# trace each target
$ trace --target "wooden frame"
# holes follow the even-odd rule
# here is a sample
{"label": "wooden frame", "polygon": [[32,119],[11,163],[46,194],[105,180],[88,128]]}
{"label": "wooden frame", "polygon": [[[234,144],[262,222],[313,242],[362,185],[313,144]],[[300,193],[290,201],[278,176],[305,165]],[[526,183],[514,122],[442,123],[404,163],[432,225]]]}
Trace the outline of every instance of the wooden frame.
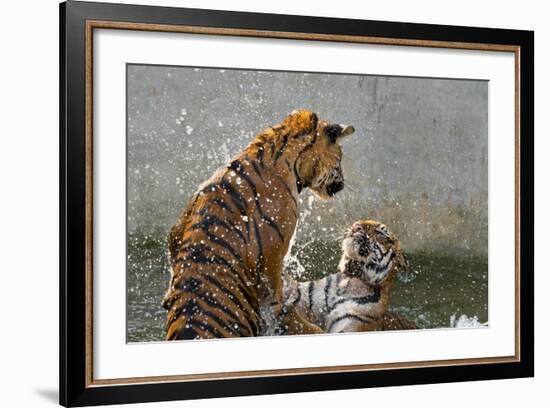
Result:
{"label": "wooden frame", "polygon": [[[534,372],[533,267],[533,151],[534,36],[532,32],[522,31],[291,16],[77,2],[71,1],[60,5],[60,237],[60,403],[67,406],[106,404],[322,390],[395,385],[521,377],[532,376]],[[93,30],[97,28],[148,31],[178,32],[223,35],[448,48],[514,52],[516,61],[516,266],[516,351],[514,356],[471,359],[346,366],[178,376],[144,377],[94,381],[92,365],[93,340],[92,323],[92,246],[93,230],[92,207],[93,188],[92,171],[93,138],[92,119],[92,80]]]}

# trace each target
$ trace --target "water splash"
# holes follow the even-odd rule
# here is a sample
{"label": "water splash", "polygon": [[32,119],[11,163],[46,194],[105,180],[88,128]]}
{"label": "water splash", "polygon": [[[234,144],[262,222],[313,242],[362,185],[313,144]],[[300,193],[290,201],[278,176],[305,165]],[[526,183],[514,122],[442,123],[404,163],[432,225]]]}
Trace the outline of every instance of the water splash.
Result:
{"label": "water splash", "polygon": [[489,326],[487,322],[483,323],[480,322],[478,316],[469,317],[465,314],[461,315],[457,318],[456,314],[450,315],[450,327],[455,328],[466,328],[485,327]]}
{"label": "water splash", "polygon": [[302,207],[300,212],[295,231],[291,239],[287,253],[284,258],[284,272],[293,279],[299,279],[303,277],[306,272],[306,267],[300,259],[301,252],[308,246],[315,241],[315,239],[313,231],[309,234],[307,240],[302,240],[296,245],[296,232],[301,224],[308,218],[313,210],[315,199],[314,195],[309,195],[306,200],[300,198],[299,201]]}

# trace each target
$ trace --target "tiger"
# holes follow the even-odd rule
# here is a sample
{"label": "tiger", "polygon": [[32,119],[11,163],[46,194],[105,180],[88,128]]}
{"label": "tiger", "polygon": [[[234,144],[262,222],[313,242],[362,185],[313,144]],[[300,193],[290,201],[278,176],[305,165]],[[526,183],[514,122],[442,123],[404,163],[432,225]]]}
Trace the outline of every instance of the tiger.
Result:
{"label": "tiger", "polygon": [[[298,282],[286,275],[284,285],[285,306],[294,308],[311,322],[316,324],[328,333],[405,329],[417,328],[414,323],[388,310],[391,286],[398,269],[408,265],[399,241],[383,223],[371,220],[362,220],[354,223],[343,232],[342,253],[337,272],[315,281]],[[298,326],[298,330],[287,329],[285,334],[306,334]]]}
{"label": "tiger", "polygon": [[341,139],[356,132],[352,126],[320,120],[316,113],[306,110],[294,111],[280,123],[261,131],[247,147],[231,159],[229,164],[217,170],[212,177],[199,186],[169,233],[168,245],[171,274],[169,286],[162,303],[167,312],[166,329],[166,340],[205,339],[258,336],[266,331],[266,322],[271,315],[280,326],[299,324],[306,333],[322,333],[322,329],[302,317],[292,307],[283,309],[283,285],[282,280],[283,260],[296,229],[299,212],[299,195],[306,187],[322,199],[328,199],[344,188],[344,178],[341,165],[342,157]]}

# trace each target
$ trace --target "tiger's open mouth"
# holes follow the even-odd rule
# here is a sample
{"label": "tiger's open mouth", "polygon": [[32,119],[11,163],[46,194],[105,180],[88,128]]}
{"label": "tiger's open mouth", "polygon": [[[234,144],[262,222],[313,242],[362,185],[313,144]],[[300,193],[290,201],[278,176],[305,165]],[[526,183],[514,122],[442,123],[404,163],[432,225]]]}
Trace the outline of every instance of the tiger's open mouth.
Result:
{"label": "tiger's open mouth", "polygon": [[372,264],[373,266],[378,264],[378,260],[374,249],[374,245],[369,236],[363,230],[354,230],[350,228],[345,231],[342,246],[344,256],[351,260],[362,263],[366,265]]}
{"label": "tiger's open mouth", "polygon": [[370,227],[365,227],[358,221],[345,231],[343,236],[342,247],[343,253],[339,265],[339,270],[349,276],[357,277],[371,284],[380,284],[388,275],[388,273],[392,266],[393,253],[392,249],[385,250],[377,240],[377,234],[384,233],[388,231]]}

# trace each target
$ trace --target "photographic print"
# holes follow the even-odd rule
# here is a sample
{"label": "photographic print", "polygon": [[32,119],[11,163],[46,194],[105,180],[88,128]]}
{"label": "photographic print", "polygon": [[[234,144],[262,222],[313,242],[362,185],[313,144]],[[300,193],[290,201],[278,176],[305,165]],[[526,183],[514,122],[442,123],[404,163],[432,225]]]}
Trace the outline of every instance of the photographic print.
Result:
{"label": "photographic print", "polygon": [[397,330],[481,327],[489,325],[488,296],[488,81],[478,80],[330,73],[274,71],[198,67],[127,64],[127,342],[136,342]]}
{"label": "photographic print", "polygon": [[530,31],[118,4],[81,2],[60,4],[60,359],[60,404],[75,406],[318,391],[528,377],[534,376],[533,189],[533,148],[534,33]]}

